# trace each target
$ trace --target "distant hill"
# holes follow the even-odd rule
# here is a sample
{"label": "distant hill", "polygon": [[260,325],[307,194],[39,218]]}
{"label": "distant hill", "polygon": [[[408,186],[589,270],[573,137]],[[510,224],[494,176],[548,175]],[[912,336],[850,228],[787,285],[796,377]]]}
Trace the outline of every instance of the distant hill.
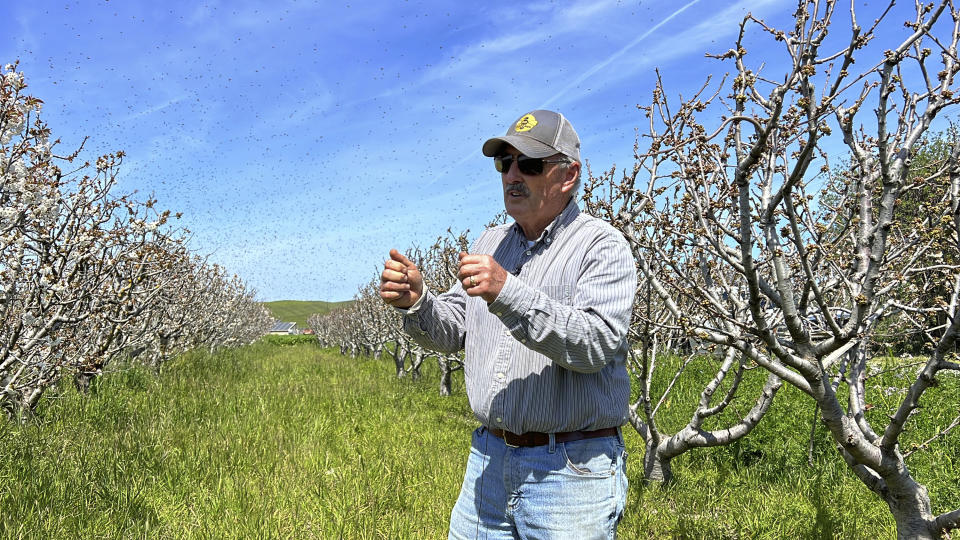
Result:
{"label": "distant hill", "polygon": [[264,302],[263,304],[271,313],[276,318],[282,321],[289,322],[296,322],[298,327],[302,329],[307,328],[307,319],[314,313],[324,314],[332,310],[352,303],[352,300],[339,302],[309,301],[281,300],[282,301]]}

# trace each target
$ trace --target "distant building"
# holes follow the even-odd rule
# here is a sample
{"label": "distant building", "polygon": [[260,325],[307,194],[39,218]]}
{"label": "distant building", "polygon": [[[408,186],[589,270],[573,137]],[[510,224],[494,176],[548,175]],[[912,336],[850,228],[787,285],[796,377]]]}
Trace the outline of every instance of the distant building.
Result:
{"label": "distant building", "polygon": [[296,326],[296,322],[287,322],[277,321],[272,328],[269,333],[272,335],[295,335],[299,333]]}

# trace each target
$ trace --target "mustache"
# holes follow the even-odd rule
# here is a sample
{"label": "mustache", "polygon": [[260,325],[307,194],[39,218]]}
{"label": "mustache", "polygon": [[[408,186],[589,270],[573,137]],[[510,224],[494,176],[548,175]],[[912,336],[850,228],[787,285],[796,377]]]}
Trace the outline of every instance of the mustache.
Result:
{"label": "mustache", "polygon": [[504,194],[514,191],[518,192],[520,195],[524,196],[529,195],[529,188],[523,183],[515,183],[504,186]]}

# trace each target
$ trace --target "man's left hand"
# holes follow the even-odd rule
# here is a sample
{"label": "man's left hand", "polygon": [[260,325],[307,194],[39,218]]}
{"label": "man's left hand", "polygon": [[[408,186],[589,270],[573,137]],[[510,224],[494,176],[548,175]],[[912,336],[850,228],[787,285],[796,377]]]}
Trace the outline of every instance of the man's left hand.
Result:
{"label": "man's left hand", "polygon": [[458,276],[463,287],[469,296],[480,296],[489,304],[497,298],[507,279],[507,272],[489,255],[474,255],[461,251]]}

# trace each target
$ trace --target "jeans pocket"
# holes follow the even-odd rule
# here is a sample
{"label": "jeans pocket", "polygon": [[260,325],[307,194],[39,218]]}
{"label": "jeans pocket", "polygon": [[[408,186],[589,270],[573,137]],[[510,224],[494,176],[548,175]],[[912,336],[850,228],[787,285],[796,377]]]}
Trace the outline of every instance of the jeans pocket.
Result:
{"label": "jeans pocket", "polygon": [[586,439],[558,444],[558,446],[566,460],[566,466],[568,470],[580,476],[595,477],[609,477],[614,475],[621,452],[617,439],[612,437],[603,437],[592,439]]}

